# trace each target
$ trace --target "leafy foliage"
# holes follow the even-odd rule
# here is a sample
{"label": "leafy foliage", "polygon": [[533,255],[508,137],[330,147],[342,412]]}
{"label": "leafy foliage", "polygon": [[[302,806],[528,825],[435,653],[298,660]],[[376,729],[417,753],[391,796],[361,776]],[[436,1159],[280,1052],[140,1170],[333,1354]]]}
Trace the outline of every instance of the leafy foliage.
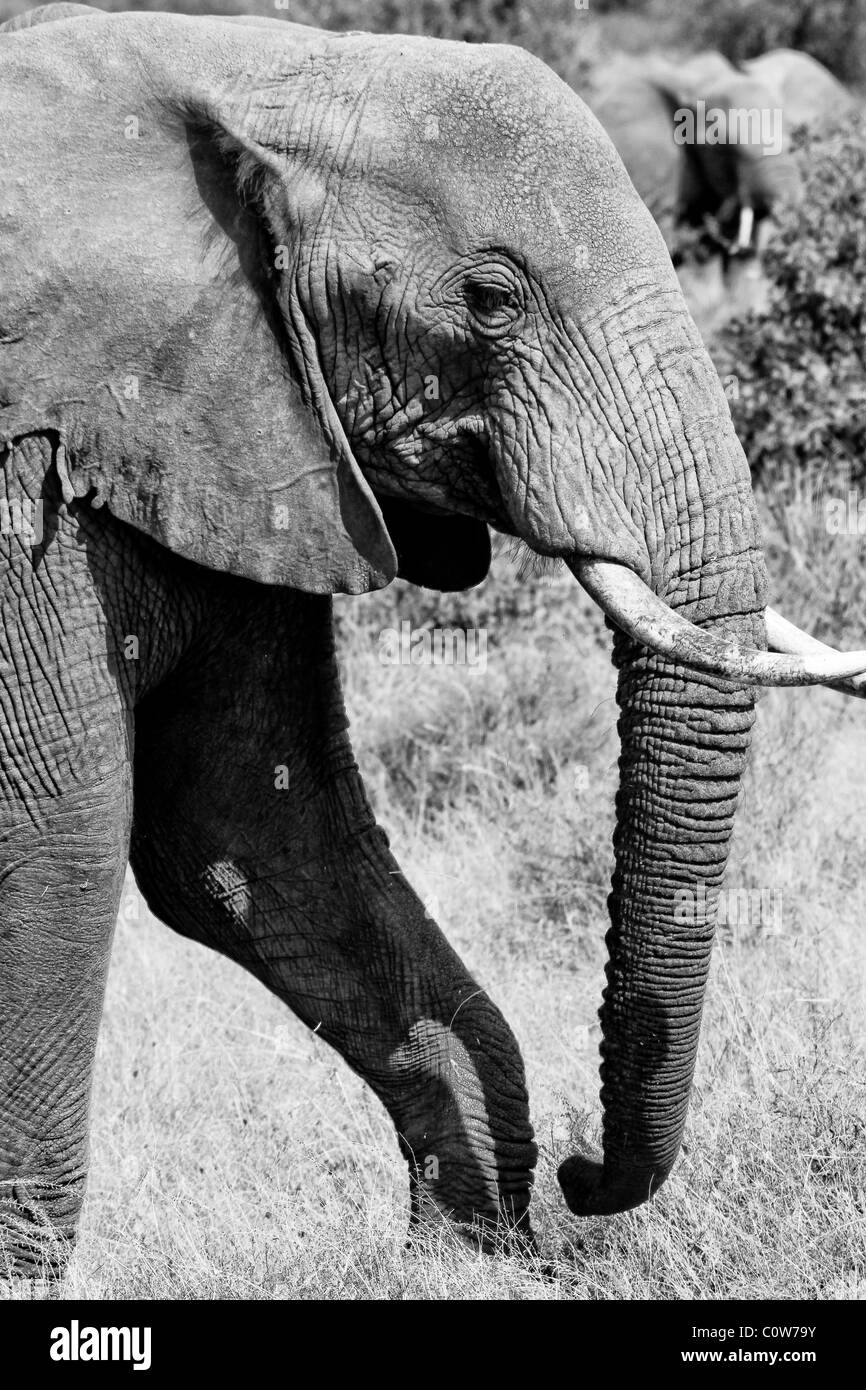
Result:
{"label": "leafy foliage", "polygon": [[866,479],[866,130],[858,123],[798,138],[806,191],[801,205],[788,211],[766,255],[765,266],[772,287],[766,311],[734,320],[724,331],[717,356],[724,370],[737,374],[740,396],[731,403],[735,421],[755,475],[770,483],[789,472],[808,478],[816,493],[830,481]]}

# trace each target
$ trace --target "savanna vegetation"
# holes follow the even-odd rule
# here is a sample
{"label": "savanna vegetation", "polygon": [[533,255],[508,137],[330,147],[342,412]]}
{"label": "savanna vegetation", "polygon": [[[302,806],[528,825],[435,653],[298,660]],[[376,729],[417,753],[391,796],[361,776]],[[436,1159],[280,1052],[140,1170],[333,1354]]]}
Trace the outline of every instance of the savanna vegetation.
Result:
{"label": "savanna vegetation", "polygon": [[[824,691],[772,691],[763,698],[728,876],[727,921],[719,928],[685,1152],[654,1203],[618,1218],[577,1221],[567,1213],[555,1180],[556,1163],[578,1137],[597,1138],[599,1008],[618,747],[609,633],[568,574],[500,545],[488,581],[471,593],[441,597],[397,583],[383,593],[335,603],[357,758],[402,867],[514,1027],[524,1052],[541,1154],[535,1216],[551,1278],[512,1259],[488,1260],[466,1249],[444,1228],[431,1231],[421,1249],[405,1249],[406,1178],[389,1121],[374,1098],[329,1049],[232,964],[174,936],[149,915],[130,879],[118,926],[96,1072],[92,1175],[79,1248],[66,1285],[70,1297],[660,1299],[862,1298],[866,1293],[866,934],[866,709]],[[866,160],[862,130],[837,132],[802,146],[809,196],[785,224],[768,260],[773,299],[766,313],[734,324],[715,345],[720,369],[737,377],[733,411],[754,465],[775,597],[798,623],[854,647],[866,642],[866,537],[828,529],[822,498],[852,475],[862,485],[865,410]],[[291,0],[291,19],[525,42],[563,69],[593,48],[588,22],[634,37],[659,9],[655,2],[577,12],[571,1]],[[415,628],[467,626],[487,634],[486,668],[382,665],[380,634],[407,619]],[[723,24],[761,10],[760,47],[796,39],[792,18],[817,6],[725,2],[687,7],[719,28],[698,30],[699,42],[723,43]],[[839,2],[826,11],[848,23],[856,7]],[[671,0],[664,12],[673,26],[686,8]]]}
{"label": "savanna vegetation", "polygon": [[799,131],[798,158],[804,177],[803,205],[782,213],[781,224],[763,260],[770,287],[767,303],[760,313],[736,320],[723,331],[716,348],[720,363],[727,363],[737,375],[739,387],[731,406],[755,476],[770,489],[791,475],[819,494],[862,482],[866,471],[866,129],[860,124],[836,126],[809,136]]}

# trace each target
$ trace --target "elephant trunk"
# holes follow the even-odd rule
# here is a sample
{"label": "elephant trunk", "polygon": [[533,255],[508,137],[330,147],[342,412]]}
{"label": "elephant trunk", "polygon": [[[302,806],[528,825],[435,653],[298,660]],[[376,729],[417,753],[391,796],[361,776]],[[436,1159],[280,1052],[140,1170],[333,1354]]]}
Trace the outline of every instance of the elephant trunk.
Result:
{"label": "elephant trunk", "polygon": [[[576,1155],[562,1163],[558,1175],[570,1208],[579,1215],[611,1214],[645,1202],[668,1176],[681,1144],[697,1050],[718,893],[726,863],[740,780],[747,756],[755,706],[751,689],[684,666],[619,630],[615,637],[621,748],[613,886],[609,901],[607,985],[601,1010],[602,1046],[603,1162]],[[739,595],[727,616],[714,616],[695,628],[708,642],[696,659],[708,661],[717,643],[729,652],[733,638],[739,650],[732,664],[741,668],[760,655],[743,656],[743,649],[763,645],[760,609],[763,576],[743,557],[716,594]],[[766,635],[770,648],[811,661],[840,662],[840,655],[767,608]],[[599,598],[598,573],[611,567],[574,565],[574,571]],[[866,696],[866,677],[831,682],[847,694]],[[751,612],[736,612],[744,594],[755,596],[742,606]],[[634,575],[627,587],[640,588]]]}
{"label": "elephant trunk", "polygon": [[[680,1148],[694,1068],[714,929],[715,906],[727,856],[740,779],[746,759],[754,713],[753,692],[742,687],[734,691],[716,678],[689,674],[618,634],[615,643],[622,742],[613,882],[609,902],[611,926],[606,938],[609,955],[601,1015],[602,1045],[603,1162],[572,1156],[560,1167],[559,1178],[569,1207],[579,1215],[610,1214],[646,1201],[668,1176]],[[726,630],[739,626],[745,639],[755,640],[751,621],[726,622]]]}
{"label": "elephant trunk", "polygon": [[[680,412],[678,473],[671,442],[665,458],[675,477],[662,489],[671,509],[659,519],[655,534],[665,538],[664,548],[657,551],[649,597],[671,620],[634,625],[617,617],[614,642],[621,751],[605,989],[600,1013],[603,1144],[601,1161],[575,1154],[561,1165],[558,1176],[570,1209],[581,1215],[617,1213],[646,1201],[669,1175],[681,1145],[696,1057],[717,906],[754,717],[754,682],[777,684],[781,668],[761,666],[784,658],[767,658],[763,617],[767,586],[747,465],[728,420],[719,411],[714,431],[697,414],[715,403],[711,388],[691,397],[681,377],[669,391]],[[612,569],[572,562],[577,577],[596,583],[599,598]],[[714,666],[692,650],[692,636],[725,659]]]}
{"label": "elephant trunk", "polygon": [[[681,1143],[695,1062],[716,911],[754,715],[754,686],[840,682],[859,694],[866,653],[828,652],[791,627],[776,623],[777,653],[766,653],[767,585],[748,464],[736,437],[717,374],[683,308],[666,292],[648,294],[635,306],[603,311],[551,379],[547,415],[556,429],[545,448],[523,446],[524,474],[508,467],[507,442],[524,443],[513,414],[494,440],[493,461],[515,529],[539,551],[562,555],[615,627],[621,756],[602,1030],[603,1157],[600,1162],[573,1155],[558,1174],[569,1206],[579,1214],[614,1213],[642,1203],[667,1178]],[[582,402],[598,400],[593,413],[559,404],[558,388],[572,379]],[[587,377],[587,361],[601,367]]]}

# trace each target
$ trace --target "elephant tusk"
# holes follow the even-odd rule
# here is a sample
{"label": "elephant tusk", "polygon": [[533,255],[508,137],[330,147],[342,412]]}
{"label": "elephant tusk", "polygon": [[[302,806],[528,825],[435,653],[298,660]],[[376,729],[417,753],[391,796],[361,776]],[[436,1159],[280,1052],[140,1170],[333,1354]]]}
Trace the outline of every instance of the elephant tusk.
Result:
{"label": "elephant tusk", "polygon": [[739,250],[748,250],[752,243],[754,224],[754,209],[749,205],[742,205],[740,212],[739,225],[736,245]]}
{"label": "elephant tusk", "polygon": [[[773,652],[791,655],[836,654],[833,648],[800,629],[772,608],[767,608],[765,616],[768,644],[769,649]],[[829,683],[834,690],[859,698],[866,698],[866,677],[858,676]]]}
{"label": "elephant tusk", "polygon": [[821,645],[784,656],[742,647],[735,640],[710,634],[677,614],[631,570],[618,563],[582,558],[568,563],[574,575],[611,621],[636,641],[662,657],[741,684],[768,686],[793,686],[836,683],[866,671],[866,650],[840,654]]}

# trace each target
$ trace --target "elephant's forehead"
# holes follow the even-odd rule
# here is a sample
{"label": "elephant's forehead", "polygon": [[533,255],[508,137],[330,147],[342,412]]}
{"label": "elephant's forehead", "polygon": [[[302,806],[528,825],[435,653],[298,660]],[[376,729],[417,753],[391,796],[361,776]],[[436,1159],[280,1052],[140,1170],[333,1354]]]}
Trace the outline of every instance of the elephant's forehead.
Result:
{"label": "elephant's forehead", "polygon": [[541,269],[572,265],[584,255],[597,262],[616,254],[617,242],[629,258],[646,239],[648,218],[606,133],[580,98],[546,67],[520,49],[423,42],[407,50],[386,46],[357,109],[357,153],[364,168],[402,181],[407,191],[417,193],[424,203],[441,208],[468,241],[509,245]]}
{"label": "elephant's forehead", "polygon": [[614,152],[605,133],[580,98],[545,65],[521,49],[498,45],[466,45],[423,40],[417,47],[383,47],[363,89],[363,123],[392,139],[402,137],[407,145],[438,140],[441,154],[505,171],[514,167],[535,168],[546,178],[569,165],[593,163],[613,177],[616,167]]}

